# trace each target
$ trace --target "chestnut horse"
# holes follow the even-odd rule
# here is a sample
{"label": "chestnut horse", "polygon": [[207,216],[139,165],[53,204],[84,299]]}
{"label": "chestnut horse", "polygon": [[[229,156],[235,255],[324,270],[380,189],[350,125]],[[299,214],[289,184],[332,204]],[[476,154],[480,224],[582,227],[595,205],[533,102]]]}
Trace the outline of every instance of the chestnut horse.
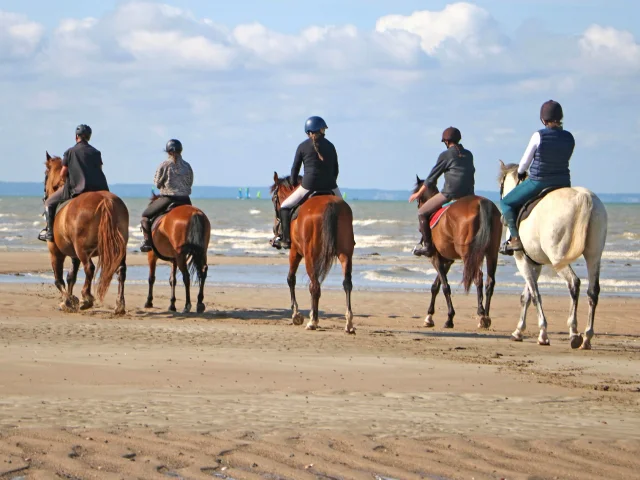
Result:
{"label": "chestnut horse", "polygon": [[[465,290],[468,294],[472,282],[476,284],[478,304],[477,312],[480,328],[489,328],[491,324],[490,306],[495,284],[495,275],[502,232],[501,214],[493,202],[483,197],[472,195],[459,199],[449,207],[433,229],[432,236],[436,252],[431,259],[432,263],[438,274],[431,288],[431,299],[424,325],[428,327],[434,327],[435,300],[441,286],[447,303],[448,315],[444,328],[454,328],[453,320],[455,313],[451,299],[451,290],[447,278],[448,271],[455,260],[462,259],[464,265],[462,282]],[[418,199],[418,208],[439,191],[436,187],[427,187],[422,197]],[[487,266],[486,303],[483,307],[483,277],[482,266],[485,256]],[[417,182],[413,193],[418,191],[425,181],[416,176]]]}
{"label": "chestnut horse", "polygon": [[[351,208],[343,199],[330,195],[321,195],[311,197],[299,207],[297,218],[291,222],[291,246],[289,258],[290,267],[287,280],[290,290],[293,325],[301,325],[304,321],[304,317],[298,308],[295,292],[297,270],[303,257],[310,282],[309,287],[312,303],[309,321],[306,330],[316,330],[319,323],[318,309],[322,282],[338,257],[343,269],[343,287],[346,294],[346,302],[347,306],[345,332],[355,334],[351,303],[352,281],[352,260],[354,249],[353,216]],[[274,171],[274,184],[271,188],[272,198],[277,217],[282,203],[298,186],[292,183],[290,177],[280,179]]]}
{"label": "chestnut horse", "polygon": [[[149,274],[148,282],[149,290],[145,308],[153,308],[153,288],[155,281],[156,266],[158,259],[171,262],[172,268],[170,277],[171,295],[169,311],[176,312],[175,304],[176,300],[175,291],[177,281],[176,277],[177,269],[180,269],[185,287],[186,298],[183,313],[189,313],[191,309],[190,288],[191,277],[198,280],[199,292],[197,300],[197,313],[205,312],[204,297],[204,288],[208,270],[207,261],[207,253],[210,237],[211,226],[207,216],[199,209],[190,205],[182,205],[173,208],[162,218],[152,234],[153,251],[148,252]],[[151,201],[159,198],[154,194]]]}
{"label": "chestnut horse", "polygon": [[[128,240],[128,231],[129,215],[127,207],[119,197],[107,191],[85,192],[74,198],[57,213],[54,224],[54,241],[48,244],[56,286],[63,296],[62,309],[68,311],[91,308],[95,301],[90,289],[97,268],[90,259],[97,256],[99,276],[96,291],[99,300],[103,301],[108,290],[114,273],[118,271],[118,293],[115,314],[125,314],[124,284],[126,277],[126,248]],[[65,184],[61,176],[62,162],[59,157],[51,156],[46,152],[45,193],[46,198]],[[82,305],[73,294],[80,263],[83,265],[86,278],[82,293],[83,301]],[[66,257],[72,257],[72,267],[67,276],[66,292],[63,277],[64,262]]]}

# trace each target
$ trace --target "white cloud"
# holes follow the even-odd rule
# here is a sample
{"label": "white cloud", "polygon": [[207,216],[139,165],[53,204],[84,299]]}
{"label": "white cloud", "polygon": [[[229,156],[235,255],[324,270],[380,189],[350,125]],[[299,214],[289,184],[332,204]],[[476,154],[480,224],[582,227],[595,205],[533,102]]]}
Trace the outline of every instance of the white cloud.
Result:
{"label": "white cloud", "polygon": [[32,55],[38,47],[41,41],[45,29],[39,24],[30,20],[25,16],[8,12],[0,11],[0,59],[18,59]]}
{"label": "white cloud", "polygon": [[634,70],[640,68],[640,46],[630,32],[618,30],[612,27],[603,27],[599,25],[591,25],[584,33],[579,42],[581,48],[584,56],[590,67],[594,70],[598,70],[602,71],[603,68],[612,68],[616,71]]}

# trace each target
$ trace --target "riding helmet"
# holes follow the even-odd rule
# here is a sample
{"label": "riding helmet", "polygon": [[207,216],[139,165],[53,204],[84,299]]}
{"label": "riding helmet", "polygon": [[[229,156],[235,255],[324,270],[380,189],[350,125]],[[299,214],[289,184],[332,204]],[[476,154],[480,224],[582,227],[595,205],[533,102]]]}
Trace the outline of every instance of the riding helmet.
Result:
{"label": "riding helmet", "polygon": [[165,150],[168,153],[181,153],[183,149],[182,145],[180,141],[176,139],[172,139],[167,142]]}
{"label": "riding helmet", "polygon": [[461,134],[460,130],[454,127],[447,127],[449,128],[445,129],[442,135],[442,142],[448,141],[458,144],[461,140]]}
{"label": "riding helmet", "polygon": [[89,126],[84,124],[79,124],[81,125],[78,125],[75,132],[76,136],[84,138],[88,140],[91,136],[92,135],[92,131],[90,127]]}
{"label": "riding helmet", "polygon": [[322,129],[327,129],[328,127],[325,121],[321,117],[317,116],[312,116],[307,119],[305,123],[305,133],[316,132],[320,131]]}
{"label": "riding helmet", "polygon": [[553,100],[549,100],[542,105],[540,113],[540,117],[543,122],[557,121],[558,122],[563,119],[563,111],[561,105],[557,102]]}

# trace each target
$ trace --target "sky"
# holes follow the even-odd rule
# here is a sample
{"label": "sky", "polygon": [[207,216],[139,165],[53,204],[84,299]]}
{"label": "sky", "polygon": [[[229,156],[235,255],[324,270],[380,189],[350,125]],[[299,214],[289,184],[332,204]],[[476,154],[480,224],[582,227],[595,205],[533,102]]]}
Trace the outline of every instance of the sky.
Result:
{"label": "sky", "polygon": [[137,1],[1,0],[0,5],[0,132],[5,152],[0,158],[3,181],[41,181],[46,151],[60,155],[73,144],[75,125],[87,122],[94,131],[91,143],[102,151],[109,183],[151,183],[157,165],[164,159],[163,148],[169,138],[180,138],[198,185],[240,186],[269,184],[275,171],[288,175],[297,145],[303,140],[306,117],[320,114],[330,125],[326,136],[337,146],[341,188],[409,189],[418,174],[426,177],[443,148],[439,135],[450,124],[461,129],[464,146],[474,153],[477,190],[495,190],[499,160],[518,162],[533,132],[540,128],[539,106],[550,98],[562,103],[565,113],[565,126],[577,139],[571,164],[572,182],[601,193],[640,193],[640,47],[640,2],[625,0],[491,0],[472,2],[401,0],[326,0],[315,4],[296,0],[253,0],[219,1],[197,0]]}

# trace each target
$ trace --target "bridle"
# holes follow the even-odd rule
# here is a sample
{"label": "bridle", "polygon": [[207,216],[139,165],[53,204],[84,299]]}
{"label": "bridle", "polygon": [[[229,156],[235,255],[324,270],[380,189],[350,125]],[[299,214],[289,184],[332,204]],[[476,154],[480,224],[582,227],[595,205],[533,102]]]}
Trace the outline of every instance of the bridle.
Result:
{"label": "bridle", "polygon": [[[500,184],[500,199],[502,199],[504,194],[504,185],[506,178],[508,174],[505,174],[502,178],[502,180]],[[518,179],[516,185],[517,187],[521,182],[522,184],[522,180]]]}
{"label": "bridle", "polygon": [[44,186],[43,201],[44,202],[47,200],[48,196],[47,191],[47,187],[49,172],[48,168],[45,172]]}

